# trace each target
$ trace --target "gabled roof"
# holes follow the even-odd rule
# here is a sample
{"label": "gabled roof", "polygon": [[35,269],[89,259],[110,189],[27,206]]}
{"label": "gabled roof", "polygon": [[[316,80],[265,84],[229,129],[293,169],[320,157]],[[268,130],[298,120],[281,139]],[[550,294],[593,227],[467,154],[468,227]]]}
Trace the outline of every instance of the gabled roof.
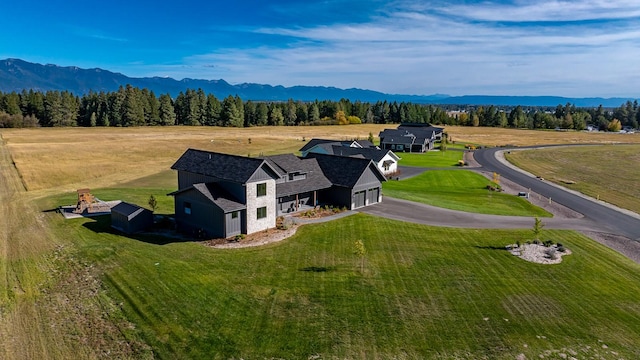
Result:
{"label": "gabled roof", "polygon": [[298,151],[302,152],[306,151],[319,144],[332,143],[340,143],[340,141],[336,140],[321,139],[313,138]]}
{"label": "gabled roof", "polygon": [[188,149],[174,164],[170,169],[190,172],[213,177],[238,183],[246,183],[260,167],[265,166],[277,176],[277,171],[263,159],[245,157],[193,149]]}
{"label": "gabled roof", "polygon": [[371,142],[367,140],[337,140],[321,139],[313,138],[298,151],[303,152],[308,151],[314,147],[319,146],[326,149],[326,146],[330,146],[337,145],[345,147],[366,148],[372,147],[375,148],[376,146]]}
{"label": "gabled roof", "polygon": [[383,142],[386,143],[402,144],[409,145],[413,144],[413,142],[415,138],[414,137],[406,136],[386,136],[383,138]]}
{"label": "gabled roof", "polygon": [[379,177],[380,181],[385,181],[385,176],[379,170],[372,160],[360,158],[329,155],[310,153],[308,157],[316,159],[324,174],[334,186],[338,186],[352,188],[358,181],[364,172],[369,168]]}
{"label": "gabled roof", "polygon": [[397,162],[398,158],[394,153],[389,150],[382,150],[375,148],[351,148],[336,146],[332,146],[332,154],[339,156],[355,156],[360,155],[365,158],[370,159],[377,163],[381,161],[387,154],[391,153],[391,155]]}
{"label": "gabled roof", "polygon": [[300,158],[292,154],[284,154],[265,157],[266,160],[274,165],[278,169],[283,171],[282,176],[291,173],[302,173],[306,174],[306,178],[301,180],[289,181],[276,184],[276,196],[279,197],[317,190],[330,188],[332,184],[324,175],[316,160],[312,158]]}
{"label": "gabled roof", "polygon": [[403,123],[398,126],[398,129],[405,129],[411,131],[417,129],[434,131],[436,134],[444,132],[444,128],[437,127],[430,125],[432,124],[424,123]]}
{"label": "gabled roof", "polygon": [[169,194],[167,195],[175,195],[189,191],[196,191],[203,195],[210,201],[216,205],[226,213],[244,209],[247,207],[231,194],[215,183],[197,183],[192,186],[182,189]]}
{"label": "gabled roof", "polygon": [[125,202],[121,202],[114,206],[111,210],[112,213],[118,213],[126,216],[129,221],[136,217],[138,215],[145,211],[151,211],[137,205],[132,204]]}

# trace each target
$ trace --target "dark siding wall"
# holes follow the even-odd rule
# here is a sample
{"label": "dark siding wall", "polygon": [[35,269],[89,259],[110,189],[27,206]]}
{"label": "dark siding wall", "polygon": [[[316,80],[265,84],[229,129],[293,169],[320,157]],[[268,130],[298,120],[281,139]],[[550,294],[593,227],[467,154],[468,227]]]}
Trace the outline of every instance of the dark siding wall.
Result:
{"label": "dark siding wall", "polygon": [[277,179],[279,176],[275,174],[267,167],[263,165],[263,167],[259,168],[247,182],[247,183],[252,182],[267,181],[265,180]]}
{"label": "dark siding wall", "polygon": [[[225,237],[224,216],[221,210],[195,191],[187,191],[175,196],[175,217],[179,230],[191,235],[195,235],[197,231],[201,229],[205,231],[207,237]],[[188,201],[191,205],[191,214],[184,213],[184,203]]]}
{"label": "dark siding wall", "polygon": [[127,217],[122,214],[116,212],[112,212],[111,215],[111,222],[112,226],[122,230],[123,232],[128,233],[129,231]]}
{"label": "dark siding wall", "polygon": [[226,181],[217,181],[217,183],[232,195],[237,198],[239,202],[244,203],[246,202],[246,187],[242,184]]}
{"label": "dark siding wall", "polygon": [[203,175],[182,171],[178,171],[178,188],[179,190],[190,187],[194,184],[198,183],[202,183],[215,182],[216,180],[215,178]]}
{"label": "dark siding wall", "polygon": [[332,205],[342,207],[346,207],[351,210],[352,193],[350,188],[337,187],[335,186],[329,189],[320,191],[319,194],[319,199],[320,205]]}

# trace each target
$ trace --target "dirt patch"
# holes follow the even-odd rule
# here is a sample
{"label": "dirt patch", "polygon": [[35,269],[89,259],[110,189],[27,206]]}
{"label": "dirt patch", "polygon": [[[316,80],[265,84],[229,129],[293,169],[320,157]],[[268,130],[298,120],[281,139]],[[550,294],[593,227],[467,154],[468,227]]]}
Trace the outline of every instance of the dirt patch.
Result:
{"label": "dirt patch", "polygon": [[629,258],[635,262],[640,264],[640,242],[632,240],[626,237],[618,235],[606,233],[587,231],[582,231],[583,234],[596,241],[616,251]]}
{"label": "dirt patch", "polygon": [[515,245],[508,245],[507,250],[512,254],[519,257],[524,260],[531,262],[542,264],[557,264],[562,262],[562,256],[571,254],[571,250],[562,248],[562,252],[556,244],[548,247],[540,244],[524,244],[519,246]]}

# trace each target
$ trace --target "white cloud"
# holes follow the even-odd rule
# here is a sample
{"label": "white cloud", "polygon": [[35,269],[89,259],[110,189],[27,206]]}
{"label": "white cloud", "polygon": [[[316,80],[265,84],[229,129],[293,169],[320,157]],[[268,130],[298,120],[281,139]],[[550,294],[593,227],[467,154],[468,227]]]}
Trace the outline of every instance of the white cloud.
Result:
{"label": "white cloud", "polygon": [[346,88],[357,87],[393,93],[427,94],[431,93],[527,95],[598,96],[638,96],[636,85],[640,79],[640,67],[636,64],[640,54],[640,24],[626,20],[615,24],[526,24],[497,25],[489,21],[553,21],[559,17],[564,20],[623,19],[640,15],[640,5],[633,1],[617,1],[609,2],[592,0],[579,2],[565,1],[519,2],[505,6],[489,3],[433,9],[422,8],[422,3],[406,3],[394,6],[388,15],[374,18],[368,23],[343,25],[288,28],[257,28],[258,33],[296,39],[285,46],[265,46],[249,49],[222,49],[209,54],[195,55],[185,59],[186,67],[159,67],[155,75],[164,76],[206,78],[223,78],[231,83],[252,82],[280,85],[322,85]]}

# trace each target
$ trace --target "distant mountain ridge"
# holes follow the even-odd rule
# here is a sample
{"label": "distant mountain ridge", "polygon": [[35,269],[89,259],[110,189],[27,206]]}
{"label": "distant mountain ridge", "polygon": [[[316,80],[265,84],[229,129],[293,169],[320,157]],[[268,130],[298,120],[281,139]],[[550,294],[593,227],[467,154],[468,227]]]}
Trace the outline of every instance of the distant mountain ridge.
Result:
{"label": "distant mountain ridge", "polygon": [[136,78],[98,68],[84,69],[73,66],[64,67],[50,64],[45,65],[29,62],[19,59],[0,60],[0,91],[7,92],[27,90],[31,89],[43,91],[54,90],[66,90],[78,95],[86,94],[91,91],[98,92],[103,91],[107,92],[116,91],[119,87],[129,85],[154,91],[157,95],[167,93],[175,96],[189,88],[194,89],[202,88],[204,92],[213,94],[219,98],[238,95],[244,100],[267,101],[286,101],[290,99],[305,101],[322,100],[338,101],[343,98],[367,102],[386,101],[408,102],[428,104],[530,106],[554,106],[561,104],[571,103],[579,107],[595,107],[601,105],[605,107],[616,107],[633,98],[571,98],[552,96],[500,96],[478,95],[452,96],[439,94],[429,95],[412,95],[390,94],[369,90],[353,88],[347,89],[319,86],[298,86],[288,87],[249,83],[233,85],[223,80],[207,80],[186,78],[181,80],[171,78],[153,77]]}

